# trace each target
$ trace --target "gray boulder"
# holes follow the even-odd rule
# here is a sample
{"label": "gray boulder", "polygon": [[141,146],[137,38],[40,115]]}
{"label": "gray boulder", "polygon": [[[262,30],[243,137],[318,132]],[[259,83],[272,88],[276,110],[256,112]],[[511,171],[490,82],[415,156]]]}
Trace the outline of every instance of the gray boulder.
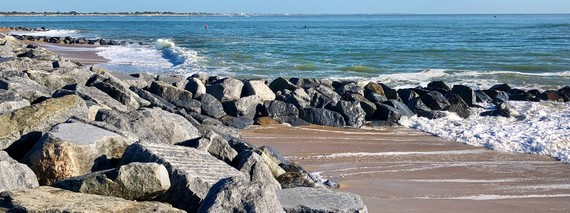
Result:
{"label": "gray boulder", "polygon": [[6,152],[0,150],[0,172],[0,188],[0,192],[5,191],[17,190],[22,189],[31,188],[39,186],[37,178],[33,171],[27,166],[18,162],[10,157]]}
{"label": "gray boulder", "polygon": [[0,193],[0,209],[4,208],[9,212],[113,212],[136,213],[157,213],[184,212],[169,205],[157,202],[139,202],[126,200],[119,198],[73,192],[66,190],[45,186],[18,191],[4,192]]}
{"label": "gray boulder", "polygon": [[223,106],[221,102],[213,96],[207,93],[202,95],[199,98],[201,102],[202,112],[204,114],[215,118],[218,119],[226,115],[226,113]]}
{"label": "gray boulder", "polygon": [[55,182],[52,186],[55,187],[81,193],[93,194],[123,198],[129,200],[133,200],[144,201],[151,200],[165,193],[171,186],[168,172],[164,166],[156,163],[137,163],[135,162],[113,169],[96,172]]}
{"label": "gray boulder", "polygon": [[354,128],[358,128],[362,127],[365,123],[366,112],[361,108],[361,104],[359,102],[355,101],[351,102],[347,101],[339,101],[336,107],[337,109],[336,111],[342,114],[346,122],[346,125]]}
{"label": "gray boulder", "polygon": [[220,119],[224,125],[234,128],[239,129],[245,129],[253,125],[255,121],[252,118],[248,117],[237,117],[226,115]]}
{"label": "gray boulder", "polygon": [[237,100],[241,97],[242,90],[244,85],[242,81],[234,78],[229,77],[218,81],[210,83],[212,85],[207,85],[206,88],[207,93],[212,95],[216,98],[222,102]]}
{"label": "gray boulder", "polygon": [[11,91],[17,94],[30,102],[33,102],[41,98],[50,97],[52,90],[30,79],[26,76],[7,76],[9,77],[0,78],[0,89]]}
{"label": "gray boulder", "polygon": [[106,169],[112,167],[111,161],[119,159],[128,145],[134,142],[115,133],[78,121],[73,121],[70,123],[63,123],[56,126],[42,137],[30,151],[23,157],[21,161],[29,166],[36,174],[41,185],[48,185],[56,181],[70,177],[77,176],[89,173],[93,170],[98,170],[98,168]]}
{"label": "gray boulder", "polygon": [[469,118],[470,114],[470,112],[468,104],[457,94],[451,94],[449,98],[448,99],[450,103],[450,105],[447,110],[450,112],[454,112],[455,113],[460,117],[465,119]]}
{"label": "gray boulder", "polygon": [[201,96],[201,95],[206,94],[206,88],[204,84],[200,79],[194,78],[190,78],[189,77],[188,82],[185,87],[186,90],[191,92],[194,96],[192,97],[197,98]]}
{"label": "gray boulder", "polygon": [[171,188],[163,195],[156,199],[169,203],[178,208],[191,212],[197,211],[201,203],[206,197],[210,188],[215,184],[221,180],[230,177],[238,177],[245,178],[242,173],[206,152],[198,150],[193,148],[162,144],[136,143],[128,147],[121,160],[121,164],[126,164],[134,162],[155,162],[165,166],[170,176]]}
{"label": "gray boulder", "polygon": [[448,100],[439,92],[435,91],[431,91],[421,97],[422,102],[431,109],[434,110],[445,110],[450,104]]}
{"label": "gray boulder", "polygon": [[304,108],[301,114],[301,118],[305,120],[310,123],[315,124],[326,126],[341,127],[345,126],[346,124],[344,117],[339,113],[337,112],[325,109],[318,108],[314,108],[310,107],[312,108]]}
{"label": "gray boulder", "polygon": [[235,168],[239,170],[244,173],[247,179],[253,182],[259,182],[274,189],[281,189],[280,183],[276,180],[272,173],[272,172],[265,162],[261,155],[252,150],[243,150],[236,159],[236,163]]}
{"label": "gray boulder", "polygon": [[182,144],[184,145],[196,148],[196,149],[208,152],[217,158],[224,161],[229,164],[231,163],[238,154],[236,150],[232,148],[226,139],[218,134],[212,130],[208,130],[203,134],[202,138],[188,142]]}
{"label": "gray boulder", "polygon": [[251,182],[238,178],[229,178],[218,181],[210,190],[208,194],[202,203],[198,212],[224,213],[243,212],[268,212],[275,213],[284,212],[283,208],[281,205],[273,188],[261,182]]}
{"label": "gray boulder", "polygon": [[12,145],[15,141],[32,132],[40,132],[49,130],[55,125],[63,122],[74,116],[77,117],[83,118],[87,116],[87,108],[84,101],[79,96],[73,95],[57,98],[49,99],[42,102],[7,113],[0,115],[0,149],[4,149]]}
{"label": "gray boulder", "polygon": [[376,112],[375,113],[374,118],[377,119],[385,121],[395,122],[397,123],[400,119],[402,115],[400,111],[397,109],[391,106],[384,104],[376,104],[377,108]]}
{"label": "gray boulder", "polygon": [[302,109],[309,106],[311,103],[311,97],[309,94],[308,95],[304,89],[299,88],[292,91],[292,93],[284,99],[285,102],[290,103],[294,105],[299,109]]}
{"label": "gray boulder", "polygon": [[157,107],[170,112],[175,112],[176,106],[161,97],[154,94],[143,89],[139,88],[135,86],[131,86],[130,89],[134,92],[140,97],[146,100],[150,103],[149,107]]}
{"label": "gray boulder", "polygon": [[28,100],[24,99],[19,95],[11,91],[1,90],[0,91],[0,114],[1,114],[15,110],[25,107],[30,105],[30,102]]}
{"label": "gray boulder", "polygon": [[163,98],[165,100],[179,107],[186,109],[187,111],[201,113],[201,104],[199,101],[192,99],[194,95],[190,92],[170,85],[164,82],[154,81],[151,85],[148,90],[152,93]]}
{"label": "gray boulder", "polygon": [[400,100],[400,98],[397,92],[397,90],[393,89],[390,87],[384,84],[380,83],[379,85],[381,86],[384,92],[385,96],[389,99]]}
{"label": "gray boulder", "polygon": [[228,115],[239,117],[245,117],[253,119],[255,117],[257,110],[258,106],[262,103],[262,101],[259,96],[255,95],[251,95],[253,96],[242,97],[235,101],[231,101],[225,102],[223,103],[224,107],[224,109]]}
{"label": "gray boulder", "polygon": [[76,84],[77,84],[76,80],[71,76],[69,76],[59,75],[55,73],[37,70],[26,70],[25,72],[30,79],[40,84],[41,85],[45,86],[51,90],[56,90],[61,88],[67,85]]}
{"label": "gray boulder", "polygon": [[180,115],[164,111],[157,108],[141,108],[141,109],[127,113],[119,113],[107,110],[99,110],[95,120],[101,121],[112,125],[119,129],[128,132],[132,132],[141,141],[153,143],[159,143],[174,144],[198,138],[201,136],[197,128],[192,125],[187,119]]}
{"label": "gray boulder", "polygon": [[338,94],[332,89],[328,87],[323,85],[316,86],[318,87],[308,89],[307,92],[311,98],[311,106],[318,108],[321,108],[334,109],[339,101],[341,100],[341,96]]}
{"label": "gray boulder", "polygon": [[280,122],[285,123],[290,123],[292,122],[299,117],[299,111],[295,105],[281,101],[276,100],[274,101],[270,101],[264,102],[263,106],[261,111],[264,116],[267,116],[272,118]]}
{"label": "gray boulder", "polygon": [[53,98],[56,98],[72,94],[79,96],[87,102],[91,102],[97,104],[101,108],[108,109],[112,109],[121,112],[128,112],[132,110],[124,104],[113,98],[106,93],[96,88],[77,85],[71,86],[71,85],[65,87],[62,89],[55,91],[52,95]]}
{"label": "gray boulder", "polygon": [[120,102],[127,107],[129,111],[137,109],[141,107],[141,103],[145,106],[149,106],[149,103],[140,98],[140,97],[130,90],[128,85],[122,82],[111,75],[107,73],[102,74],[95,74],[87,81],[86,86],[94,87],[104,92],[114,99]]}
{"label": "gray boulder", "polygon": [[312,188],[301,187],[297,188],[293,188],[278,190],[276,192],[280,202],[286,213],[300,213],[304,212],[327,213],[347,213],[351,212],[360,213],[364,213],[368,212],[367,208],[364,204],[362,200],[358,195],[350,193],[336,192],[325,189],[317,188]]}
{"label": "gray boulder", "polygon": [[477,102],[477,97],[474,90],[471,88],[467,86],[461,85],[454,85],[452,89],[452,93],[457,94],[467,105],[471,107],[475,105]]}
{"label": "gray boulder", "polygon": [[402,116],[413,116],[414,114],[405,104],[399,101],[391,99],[392,100],[390,100],[383,102],[383,103],[392,107],[398,110]]}
{"label": "gray boulder", "polygon": [[259,97],[260,98],[262,102],[275,100],[276,97],[273,91],[266,85],[264,80],[249,80],[244,82],[244,96],[250,96],[254,95]]}
{"label": "gray boulder", "polygon": [[270,89],[274,92],[277,93],[275,92],[281,91],[286,89],[287,90],[293,91],[297,89],[298,87],[290,82],[290,81],[284,78],[280,77],[271,82],[269,85]]}

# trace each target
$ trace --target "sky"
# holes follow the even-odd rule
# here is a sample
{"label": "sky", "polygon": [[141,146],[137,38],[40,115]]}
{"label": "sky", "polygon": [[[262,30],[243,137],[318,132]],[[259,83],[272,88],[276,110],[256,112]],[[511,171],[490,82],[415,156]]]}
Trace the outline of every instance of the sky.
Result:
{"label": "sky", "polygon": [[70,11],[85,12],[119,12],[152,11],[196,12],[233,13],[298,14],[357,14],[380,13],[407,13],[430,14],[490,14],[501,13],[505,14],[516,13],[570,13],[570,0],[98,0],[94,1],[78,0],[58,0],[54,1],[44,0],[14,0],[7,4],[2,4],[0,11],[66,12]]}

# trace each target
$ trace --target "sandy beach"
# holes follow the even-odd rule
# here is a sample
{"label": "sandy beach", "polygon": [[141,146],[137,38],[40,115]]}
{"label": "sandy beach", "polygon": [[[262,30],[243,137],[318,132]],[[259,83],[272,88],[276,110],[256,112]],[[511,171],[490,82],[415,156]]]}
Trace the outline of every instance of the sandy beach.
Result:
{"label": "sandy beach", "polygon": [[108,60],[96,54],[97,52],[96,46],[88,45],[76,45],[54,44],[42,42],[32,42],[32,44],[38,46],[43,47],[61,56],[71,60],[80,62],[86,65],[90,65],[104,63],[108,61]]}
{"label": "sandy beach", "polygon": [[340,191],[357,193],[362,197],[370,212],[543,212],[569,212],[570,205],[570,166],[548,157],[542,156],[498,152],[445,140],[406,127],[389,128],[382,130],[354,130],[312,126],[308,127],[293,127],[275,126],[249,129],[243,132],[244,139],[258,145],[269,145],[274,147],[289,159],[305,166],[310,172],[320,172],[323,177],[340,182],[341,186]]}

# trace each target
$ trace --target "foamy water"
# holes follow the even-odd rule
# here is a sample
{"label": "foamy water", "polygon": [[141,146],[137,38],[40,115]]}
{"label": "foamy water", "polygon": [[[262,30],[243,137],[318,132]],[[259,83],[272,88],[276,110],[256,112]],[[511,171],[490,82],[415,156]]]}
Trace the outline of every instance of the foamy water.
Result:
{"label": "foamy water", "polygon": [[8,34],[17,35],[27,35],[38,36],[59,37],[64,37],[68,36],[73,37],[81,35],[79,30],[59,29],[50,29],[52,30],[44,31],[12,31],[8,32]]}
{"label": "foamy water", "polygon": [[479,146],[499,151],[525,153],[550,156],[570,164],[570,103],[540,102],[541,103],[529,102],[519,102],[511,101],[512,111],[513,117],[509,118],[499,117],[485,117],[478,115],[487,109],[471,108],[471,116],[467,119],[462,119],[449,112],[447,117],[435,120],[415,116],[411,117],[403,117],[400,122],[402,125],[433,134],[440,137],[475,146]]}

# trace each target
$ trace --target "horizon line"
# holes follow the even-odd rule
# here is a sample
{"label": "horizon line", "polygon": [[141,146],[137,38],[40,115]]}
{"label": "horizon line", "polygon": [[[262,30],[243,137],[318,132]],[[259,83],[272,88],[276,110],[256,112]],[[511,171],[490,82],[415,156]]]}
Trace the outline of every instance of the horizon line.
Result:
{"label": "horizon line", "polygon": [[279,15],[294,16],[303,16],[320,15],[324,16],[329,15],[570,15],[570,12],[564,13],[534,13],[530,12],[518,13],[260,13],[256,12],[252,13],[236,12],[183,12],[161,11],[133,11],[111,12],[85,12],[67,11],[68,12],[55,11],[57,12],[49,11],[38,12],[34,11],[0,11],[0,14],[4,14],[16,16],[19,14],[37,14],[35,15],[48,14],[86,15],[91,14],[125,14],[140,15],[151,14],[174,15],[196,14],[197,15],[260,15],[275,16]]}

